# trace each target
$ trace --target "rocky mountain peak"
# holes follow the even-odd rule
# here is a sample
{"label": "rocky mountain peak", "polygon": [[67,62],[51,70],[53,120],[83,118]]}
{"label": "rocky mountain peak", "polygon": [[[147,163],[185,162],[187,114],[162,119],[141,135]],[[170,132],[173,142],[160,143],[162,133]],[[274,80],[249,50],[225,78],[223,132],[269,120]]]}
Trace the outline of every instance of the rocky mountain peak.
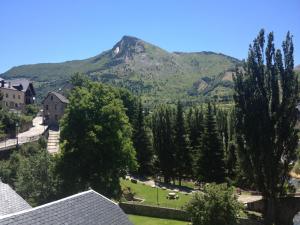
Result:
{"label": "rocky mountain peak", "polygon": [[140,39],[137,38],[132,36],[126,36],[126,35],[122,37],[122,38],[112,49],[113,57],[118,58],[132,59],[135,54],[137,54],[145,52],[145,42]]}

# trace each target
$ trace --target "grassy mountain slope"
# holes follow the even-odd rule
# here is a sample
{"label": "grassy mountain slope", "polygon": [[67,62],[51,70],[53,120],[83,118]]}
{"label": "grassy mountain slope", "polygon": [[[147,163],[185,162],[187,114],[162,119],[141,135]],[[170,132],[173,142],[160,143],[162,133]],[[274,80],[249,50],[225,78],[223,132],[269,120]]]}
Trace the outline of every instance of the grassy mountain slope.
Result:
{"label": "grassy mountain slope", "polygon": [[[199,101],[199,95],[206,94],[199,89],[195,90],[195,85],[202,77],[206,77],[213,81],[220,78],[220,74],[233,68],[233,67],[240,62],[236,59],[225,55],[209,52],[186,53],[178,52],[171,53],[151,44],[134,37],[124,36],[113,48],[98,55],[87,59],[70,61],[59,63],[47,63],[31,65],[26,65],[15,67],[0,75],[0,77],[11,78],[25,77],[34,81],[38,94],[42,97],[47,91],[62,88],[67,84],[70,76],[76,72],[80,72],[88,74],[93,80],[97,80],[119,86],[128,88],[134,92],[143,96],[144,100],[150,104],[162,102],[168,102],[180,99],[191,101]],[[216,84],[212,87],[213,82],[209,82],[208,86],[213,89],[218,88]]]}

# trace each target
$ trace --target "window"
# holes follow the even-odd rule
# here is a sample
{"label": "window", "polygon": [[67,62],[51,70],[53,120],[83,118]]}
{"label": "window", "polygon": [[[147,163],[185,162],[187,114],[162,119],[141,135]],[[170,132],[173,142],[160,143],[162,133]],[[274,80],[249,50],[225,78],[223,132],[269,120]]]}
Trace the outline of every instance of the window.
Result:
{"label": "window", "polygon": [[55,108],[56,111],[57,109],[57,105],[56,103],[54,108]]}
{"label": "window", "polygon": [[58,118],[58,115],[55,115],[55,119],[57,122]]}
{"label": "window", "polygon": [[9,96],[7,92],[6,94],[6,98],[10,97]]}
{"label": "window", "polygon": [[51,96],[51,100],[53,100],[53,96]]}
{"label": "window", "polygon": [[8,102],[5,102],[5,105],[8,106]]}
{"label": "window", "polygon": [[15,94],[13,94],[13,98],[15,99]]}
{"label": "window", "polygon": [[48,105],[46,105],[46,110],[48,110]]}
{"label": "window", "polygon": [[18,108],[18,104],[16,102],[15,104],[15,108]]}

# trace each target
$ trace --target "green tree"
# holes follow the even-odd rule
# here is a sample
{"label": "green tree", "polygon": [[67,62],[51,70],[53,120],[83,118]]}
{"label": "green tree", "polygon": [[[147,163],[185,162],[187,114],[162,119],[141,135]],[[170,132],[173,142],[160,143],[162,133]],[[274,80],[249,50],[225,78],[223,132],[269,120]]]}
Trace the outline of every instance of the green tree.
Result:
{"label": "green tree", "polygon": [[187,211],[190,215],[193,225],[234,225],[238,224],[238,216],[241,212],[242,208],[241,204],[237,201],[233,188],[229,188],[226,184],[217,185],[213,183],[205,186],[203,192],[196,193],[186,207]]}
{"label": "green tree", "polygon": [[113,90],[115,90],[117,95],[122,101],[125,108],[125,112],[134,130],[138,128],[135,127],[137,121],[136,121],[138,116],[139,104],[138,98],[135,96],[128,90],[124,88],[120,88],[116,89]]}
{"label": "green tree", "polygon": [[224,153],[223,150],[222,145],[217,128],[215,115],[213,111],[212,107],[210,103],[208,103],[206,112],[205,116],[204,127],[204,131],[202,137],[201,154],[198,161],[198,178],[200,181],[211,182],[215,182],[220,183],[224,181],[225,177]]}
{"label": "green tree", "polygon": [[273,33],[269,33],[266,48],[264,30],[262,30],[249,48],[248,58],[243,69],[237,69],[236,75],[234,79],[235,94],[234,95],[236,116],[237,140],[239,151],[242,161],[242,167],[245,172],[254,183],[257,189],[262,192],[263,197],[265,204],[264,218],[267,225],[275,224],[277,225],[282,224],[277,217],[277,198],[285,194],[285,186],[289,178],[290,164],[296,157],[295,152],[298,142],[297,131],[295,128],[297,117],[296,105],[298,100],[298,80],[294,73],[293,48],[292,36],[288,32],[286,38],[283,44],[283,57],[280,50],[275,50]]}
{"label": "green tree", "polygon": [[136,150],[136,157],[139,164],[139,166],[138,171],[139,175],[148,175],[152,174],[153,170],[153,164],[152,166],[153,160],[153,150],[149,131],[146,126],[145,123],[144,112],[141,100],[140,99],[138,106],[138,113],[135,125],[135,128],[133,137],[133,141],[134,147]]}
{"label": "green tree", "polygon": [[73,88],[78,87],[87,87],[90,82],[91,82],[90,78],[86,75],[82,73],[76,72],[78,73],[73,74],[70,79],[70,82],[73,86]]}
{"label": "green tree", "polygon": [[34,154],[29,156],[30,157],[25,157],[21,160],[17,171],[15,185],[16,191],[28,202],[33,206],[47,203],[52,200],[55,199],[56,195],[57,181],[54,173],[55,161],[54,157],[49,154],[45,148],[38,148]]}
{"label": "green tree", "polygon": [[174,176],[174,159],[175,161],[174,154],[174,142],[173,123],[172,125],[173,117],[173,112],[171,108],[166,106],[162,106],[153,114],[152,119],[153,143],[154,149],[156,153],[159,165],[159,169],[164,177],[164,182],[169,183]]}
{"label": "green tree", "polygon": [[69,99],[70,101],[61,125],[62,152],[58,163],[57,170],[62,181],[63,193],[68,194],[88,189],[90,187],[109,197],[117,196],[120,192],[120,187],[119,178],[125,175],[128,170],[134,170],[136,167],[135,151],[131,142],[132,129],[127,116],[126,116],[124,107],[113,88],[100,83],[92,83],[87,87],[77,87],[72,91]]}
{"label": "green tree", "polygon": [[202,108],[196,107],[194,107],[189,109],[187,116],[188,131],[190,140],[191,151],[192,159],[193,176],[197,175],[197,163],[201,154],[201,150],[202,136],[204,128],[203,125],[204,127],[203,120],[204,122],[203,112]]}
{"label": "green tree", "polygon": [[181,186],[181,183],[183,176],[189,176],[189,178],[192,174],[192,164],[191,159],[189,142],[188,137],[185,126],[185,122],[184,117],[182,105],[180,101],[178,101],[177,106],[176,116],[175,127],[175,136],[174,140],[175,148],[175,168],[177,177],[179,181],[179,185]]}
{"label": "green tree", "polygon": [[39,142],[30,143],[22,145],[16,152],[16,150],[10,155],[9,159],[0,161],[0,176],[2,181],[9,184],[12,187],[24,198],[33,206],[39,205],[48,202],[57,198],[57,194],[56,190],[57,186],[57,181],[55,173],[54,175],[55,158],[50,155],[46,150],[46,146],[45,141],[41,139]]}

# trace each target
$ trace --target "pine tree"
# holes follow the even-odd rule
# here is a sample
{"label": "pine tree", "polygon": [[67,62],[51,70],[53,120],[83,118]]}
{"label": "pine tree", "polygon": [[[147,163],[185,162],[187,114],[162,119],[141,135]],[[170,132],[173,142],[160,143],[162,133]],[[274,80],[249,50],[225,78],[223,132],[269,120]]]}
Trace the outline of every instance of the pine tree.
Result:
{"label": "pine tree", "polygon": [[180,101],[178,101],[177,106],[176,116],[175,131],[175,164],[177,177],[179,181],[179,185],[181,186],[181,181],[183,177],[183,175],[187,176],[191,176],[192,170],[190,150],[189,142],[188,137],[186,133],[186,127],[185,129],[183,110]]}
{"label": "pine tree", "polygon": [[203,131],[203,117],[202,108],[196,107],[194,108],[190,108],[190,109],[187,116],[188,132],[189,132],[190,143],[191,151],[190,149],[192,160],[193,178],[197,173],[197,162],[201,154],[201,143]]}
{"label": "pine tree", "polygon": [[217,128],[215,116],[212,107],[208,102],[207,109],[205,116],[204,127],[204,132],[202,136],[201,154],[198,161],[198,177],[199,181],[210,182],[215,182],[220,183],[224,181],[225,177],[224,152],[223,154],[222,144]]}
{"label": "pine tree", "polygon": [[284,187],[289,179],[289,164],[295,160],[295,152],[298,142],[297,131],[295,128],[297,117],[296,105],[298,100],[298,81],[293,71],[294,66],[293,57],[293,44],[291,35],[288,32],[286,39],[283,43],[283,58],[280,50],[275,50],[273,39],[273,33],[269,33],[266,48],[264,47],[265,39],[264,30],[261,30],[259,34],[250,47],[248,57],[243,70],[237,70],[234,79],[235,93],[234,97],[236,113],[237,141],[240,156],[242,160],[241,165],[244,171],[254,183],[257,189],[262,192],[265,205],[264,218],[267,225],[274,224],[278,225],[283,223],[276,218],[278,214],[276,207],[278,198],[286,193]]}
{"label": "pine tree", "polygon": [[153,141],[153,145],[158,159],[159,169],[164,177],[164,182],[169,183],[174,176],[174,165],[175,161],[174,156],[173,124],[172,126],[173,117],[173,113],[171,109],[167,107],[162,106],[154,113],[152,121]]}
{"label": "pine tree", "polygon": [[136,150],[136,157],[139,164],[139,166],[138,171],[139,175],[150,175],[152,172],[152,163],[153,153],[152,144],[150,139],[150,135],[145,125],[144,113],[142,104],[141,99],[138,104],[138,110],[137,117],[134,128],[135,126],[133,141],[134,146]]}

